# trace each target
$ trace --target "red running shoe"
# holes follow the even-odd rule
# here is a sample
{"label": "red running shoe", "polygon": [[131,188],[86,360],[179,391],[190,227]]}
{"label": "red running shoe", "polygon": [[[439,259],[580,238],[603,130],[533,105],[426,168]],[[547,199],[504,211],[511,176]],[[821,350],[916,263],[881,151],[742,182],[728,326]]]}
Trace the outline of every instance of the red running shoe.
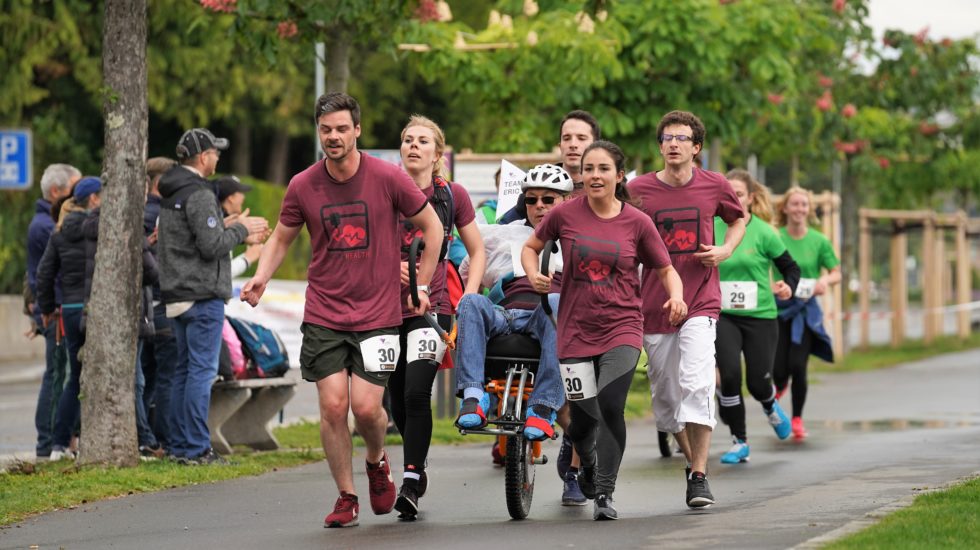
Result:
{"label": "red running shoe", "polygon": [[505,463],[505,457],[502,453],[500,449],[499,441],[495,439],[491,451],[492,461],[494,465],[503,466]]}
{"label": "red running shoe", "polygon": [[358,516],[359,510],[358,497],[355,495],[348,493],[342,491],[340,496],[337,500],[333,512],[326,516],[324,523],[324,527],[329,528],[340,528],[357,526],[359,522]]}
{"label": "red running shoe", "polygon": [[793,417],[791,421],[792,433],[795,439],[801,440],[807,437],[808,433],[804,426],[803,422],[802,417],[797,416]]}
{"label": "red running shoe", "polygon": [[391,512],[394,506],[397,496],[396,488],[391,476],[387,452],[385,451],[380,462],[376,467],[366,463],[366,468],[369,484],[370,501],[373,512],[377,515],[387,514]]}

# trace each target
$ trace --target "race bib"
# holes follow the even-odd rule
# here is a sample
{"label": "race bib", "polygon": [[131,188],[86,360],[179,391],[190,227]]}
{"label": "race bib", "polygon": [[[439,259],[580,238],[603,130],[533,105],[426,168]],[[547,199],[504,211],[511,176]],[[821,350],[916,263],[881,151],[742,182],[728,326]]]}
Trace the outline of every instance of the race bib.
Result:
{"label": "race bib", "polygon": [[597,393],[597,384],[594,366],[591,360],[572,363],[560,363],[561,375],[563,382],[567,399],[571,401],[577,401],[586,399],[596,397]]}
{"label": "race bib", "polygon": [[753,310],[757,309],[758,299],[758,286],[756,282],[752,281],[723,281],[720,283],[722,298],[722,309],[729,310]]}
{"label": "race bib", "polygon": [[444,357],[447,347],[433,328],[418,328],[408,333],[407,338],[406,361],[408,363],[421,360],[431,361],[437,363],[441,363]]}
{"label": "race bib", "polygon": [[816,279],[808,278],[801,278],[796,289],[795,297],[806,300],[810,299],[814,294]]}
{"label": "race bib", "polygon": [[376,336],[362,340],[359,344],[361,350],[365,371],[372,373],[383,373],[395,371],[400,350],[399,338],[397,334],[383,335]]}

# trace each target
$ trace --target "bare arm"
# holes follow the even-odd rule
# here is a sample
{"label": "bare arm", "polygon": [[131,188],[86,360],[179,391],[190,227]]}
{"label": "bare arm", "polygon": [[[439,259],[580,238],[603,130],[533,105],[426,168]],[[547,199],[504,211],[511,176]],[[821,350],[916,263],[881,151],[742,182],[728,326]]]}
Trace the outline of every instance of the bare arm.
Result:
{"label": "bare arm", "polygon": [[683,322],[687,315],[687,306],[683,300],[683,284],[678,274],[671,264],[655,270],[662,284],[669,295],[669,299],[663,304],[662,308],[668,312],[669,322],[673,325],[678,325]]}
{"label": "bare arm", "polygon": [[465,226],[458,228],[459,235],[466,249],[470,259],[470,263],[466,285],[464,290],[464,294],[471,294],[479,292],[487,261],[486,253],[482,237],[475,222],[471,222]]}
{"label": "bare arm", "polygon": [[[426,203],[425,207],[417,214],[407,219],[413,224],[421,229],[425,246],[417,273],[417,281],[419,285],[426,285],[430,283],[439,259],[439,254],[442,245],[444,228],[436,213],[430,204]],[[414,308],[417,315],[423,315],[430,307],[427,293],[419,293],[420,305]]]}
{"label": "bare arm", "polygon": [[829,287],[829,286],[837,284],[842,280],[841,272],[839,264],[833,268],[819,278],[814,288],[814,295],[821,295],[825,293]]}
{"label": "bare arm", "polygon": [[246,283],[241,292],[241,300],[249,303],[253,307],[257,305],[266,288],[267,283],[281,264],[289,247],[301,231],[302,226],[290,227],[278,222],[273,233],[264,246],[255,275]]}
{"label": "bare arm", "polygon": [[700,247],[700,252],[695,253],[694,257],[700,260],[704,266],[715,267],[732,255],[744,236],[746,228],[746,222],[744,218],[739,218],[728,225],[723,245],[715,246],[702,243]]}
{"label": "bare arm", "polygon": [[539,256],[545,245],[536,235],[532,234],[525,243],[522,249],[521,256],[521,262],[528,279],[537,292],[540,294],[549,293],[552,279],[550,274],[541,274],[539,266]]}

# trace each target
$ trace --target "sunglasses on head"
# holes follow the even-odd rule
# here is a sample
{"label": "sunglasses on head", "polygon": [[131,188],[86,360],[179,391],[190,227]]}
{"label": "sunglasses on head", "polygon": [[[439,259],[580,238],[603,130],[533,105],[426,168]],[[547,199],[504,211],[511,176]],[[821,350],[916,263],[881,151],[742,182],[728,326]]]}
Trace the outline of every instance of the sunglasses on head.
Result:
{"label": "sunglasses on head", "polygon": [[524,196],[524,204],[527,205],[532,206],[537,204],[539,200],[546,205],[551,205],[556,201],[556,197],[552,196],[532,197]]}

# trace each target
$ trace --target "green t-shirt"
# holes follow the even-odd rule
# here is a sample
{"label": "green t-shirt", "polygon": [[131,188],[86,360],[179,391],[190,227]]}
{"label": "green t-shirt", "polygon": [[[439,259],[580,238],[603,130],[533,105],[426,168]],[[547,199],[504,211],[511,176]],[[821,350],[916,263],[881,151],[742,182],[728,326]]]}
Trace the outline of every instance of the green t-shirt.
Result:
{"label": "green t-shirt", "polygon": [[806,234],[801,239],[795,239],[788,234],[786,227],[781,227],[779,231],[779,235],[795,262],[799,265],[802,279],[815,279],[820,277],[821,268],[829,270],[841,264],[828,238],[814,228],[809,228]]}
{"label": "green t-shirt", "polygon": [[[743,239],[730,258],[720,264],[719,270],[722,299],[722,313],[734,315],[768,319],[774,319],[777,315],[776,303],[770,287],[770,276],[773,260],[783,254],[787,250],[775,228],[754,216],[750,216]],[[728,224],[716,216],[715,221],[715,234],[716,244],[723,244]]]}

